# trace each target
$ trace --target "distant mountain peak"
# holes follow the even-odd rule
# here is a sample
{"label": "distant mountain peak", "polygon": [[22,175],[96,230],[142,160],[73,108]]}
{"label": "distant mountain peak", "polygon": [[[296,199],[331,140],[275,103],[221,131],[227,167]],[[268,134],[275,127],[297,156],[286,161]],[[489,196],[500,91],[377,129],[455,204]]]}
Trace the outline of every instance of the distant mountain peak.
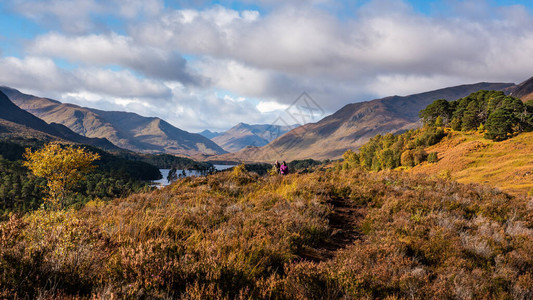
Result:
{"label": "distant mountain peak", "polygon": [[6,94],[0,91],[0,121],[2,121],[0,125],[5,128],[9,127],[9,131],[11,135],[32,136],[38,136],[39,139],[68,141],[78,143],[91,145],[109,150],[118,150],[120,149],[105,139],[98,139],[88,138],[76,133],[64,126],[54,123],[49,124],[28,112],[20,108],[11,101]]}
{"label": "distant mountain peak", "polygon": [[214,132],[206,129],[201,132],[197,133],[209,139],[211,139],[223,133],[221,132]]}
{"label": "distant mountain peak", "polygon": [[298,125],[289,126],[285,126],[265,124],[259,124],[251,125],[246,123],[240,122],[225,132],[211,139],[228,152],[235,152],[250,146],[256,147],[260,147],[265,145],[272,141],[272,140],[284,134]]}
{"label": "distant mountain peak", "polygon": [[133,112],[106,111],[88,108],[70,104],[64,104],[57,101],[24,94],[14,89],[2,87],[0,90],[4,91],[15,104],[24,109],[50,123],[54,122],[65,126],[77,133],[92,138],[105,138],[119,147],[139,152],[154,153],[167,153],[185,155],[210,154],[221,154],[226,152],[212,141],[202,135],[190,133],[180,129],[157,117],[144,117]]}
{"label": "distant mountain peak", "polygon": [[371,138],[378,134],[398,133],[421,126],[417,113],[435,100],[440,99],[455,100],[480,90],[506,90],[516,86],[512,83],[482,83],[455,86],[406,96],[391,96],[375,100],[348,104],[332,114],[315,123],[309,123],[294,129],[279,137],[268,144],[268,146],[255,149],[244,149],[234,153],[223,155],[216,159],[240,160],[244,159],[260,161],[304,159],[308,158],[319,159],[335,159],[341,157],[343,153],[349,149],[356,150]]}

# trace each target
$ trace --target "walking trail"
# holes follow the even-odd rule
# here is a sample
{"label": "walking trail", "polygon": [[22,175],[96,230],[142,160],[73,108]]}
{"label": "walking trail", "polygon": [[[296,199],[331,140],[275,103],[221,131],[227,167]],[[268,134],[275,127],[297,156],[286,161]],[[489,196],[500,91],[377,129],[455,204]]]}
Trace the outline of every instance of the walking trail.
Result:
{"label": "walking trail", "polygon": [[305,259],[317,262],[333,258],[339,250],[343,249],[352,244],[357,240],[362,238],[362,234],[360,228],[362,222],[366,214],[366,208],[361,206],[356,205],[348,199],[340,198],[332,198],[327,202],[332,205],[333,211],[329,217],[329,224],[332,230],[331,236],[322,244],[318,248],[312,249],[306,249],[300,255]]}

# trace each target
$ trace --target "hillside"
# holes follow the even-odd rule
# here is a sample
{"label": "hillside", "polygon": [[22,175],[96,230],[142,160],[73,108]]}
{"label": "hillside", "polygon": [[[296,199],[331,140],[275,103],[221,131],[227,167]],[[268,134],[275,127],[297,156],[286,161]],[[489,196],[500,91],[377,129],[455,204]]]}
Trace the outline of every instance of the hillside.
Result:
{"label": "hillside", "polygon": [[348,104],[333,114],[315,123],[309,123],[292,130],[264,147],[252,149],[244,149],[238,153],[220,156],[220,159],[257,161],[272,161],[278,159],[289,160],[310,158],[317,159],[333,159],[338,158],[349,149],[357,149],[375,135],[380,134],[401,132],[420,126],[418,112],[437,99],[443,99],[454,100],[468,95],[479,90],[502,90],[515,86],[511,83],[478,83],[474,84],[457,86],[408,96],[395,96],[363,102]]}
{"label": "hillside", "polygon": [[41,141],[46,142],[58,140],[63,140],[56,136],[31,128],[27,126],[23,125],[0,118],[0,140],[7,140],[14,141],[27,140],[32,139]]}
{"label": "hillside", "polygon": [[20,108],[11,101],[4,93],[0,92],[0,119],[1,119],[25,126],[34,130],[36,130],[59,138],[62,135],[55,129],[42,120],[28,112]]}
{"label": "hillside", "polygon": [[280,299],[528,299],[533,291],[531,268],[533,261],[533,235],[532,210],[526,199],[513,197],[485,186],[467,185],[400,172],[320,171],[310,174],[260,177],[238,169],[210,176],[183,179],[161,190],[133,195],[108,202],[92,201],[79,210],[54,211],[39,210],[23,215],[16,214],[0,225],[0,298],[38,298],[41,294],[51,298],[93,298]]}
{"label": "hillside", "polygon": [[458,132],[454,131],[439,143],[433,146],[426,148],[426,152],[437,152],[439,161],[435,163],[424,163],[413,168],[409,171],[416,174],[424,174],[432,176],[442,176],[449,177],[461,183],[481,183],[496,187],[509,193],[525,195],[529,192],[533,193],[533,161],[532,157],[533,143],[533,132],[522,133],[508,140],[497,142],[483,138],[482,134]]}
{"label": "hillside", "polygon": [[525,102],[530,101],[528,100],[533,100],[533,77],[521,83],[511,90],[510,95],[519,98]]}
{"label": "hillside", "polygon": [[240,123],[228,130],[215,136],[211,139],[225,150],[229,152],[235,152],[249,146],[253,146],[258,147],[266,145],[274,139],[286,133],[298,126],[286,126],[262,124],[258,125],[251,125],[243,123]]}
{"label": "hillside", "polygon": [[15,104],[47,122],[60,124],[83,136],[94,138],[105,138],[117,146],[129,150],[148,153],[159,153],[163,152],[175,154],[190,155],[201,153],[208,154],[221,154],[226,152],[210,140],[198,134],[194,134],[181,130],[158,118],[150,118],[127,112],[110,112],[87,108],[71,104],[64,104],[54,100],[27,95],[13,89],[5,87],[0,88]]}
{"label": "hillside", "polygon": [[121,150],[104,138],[90,138],[82,136],[59,124],[54,123],[49,124],[28,112],[20,108],[11,101],[4,93],[0,92],[0,134],[3,138],[8,139],[18,138],[27,139],[32,138],[45,141],[60,140],[90,145],[109,150]]}

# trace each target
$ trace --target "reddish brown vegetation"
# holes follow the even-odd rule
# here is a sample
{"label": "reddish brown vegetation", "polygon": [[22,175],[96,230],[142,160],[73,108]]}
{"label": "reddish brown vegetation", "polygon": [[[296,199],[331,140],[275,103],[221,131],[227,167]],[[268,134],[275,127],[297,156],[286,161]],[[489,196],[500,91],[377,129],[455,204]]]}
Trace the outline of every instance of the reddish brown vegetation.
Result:
{"label": "reddish brown vegetation", "polygon": [[[0,225],[0,297],[73,296],[87,297],[224,298],[310,298],[314,299],[349,298],[510,298],[525,299],[533,297],[533,202],[524,198],[516,198],[487,187],[461,184],[396,172],[368,173],[356,170],[315,172],[311,174],[261,178],[241,170],[202,178],[188,178],[160,191],[135,195],[109,203],[93,202],[78,211],[39,211],[23,216],[15,216]],[[347,220],[355,226],[354,230],[335,223],[353,212],[359,214]],[[310,253],[318,254],[312,260],[303,258]]]}

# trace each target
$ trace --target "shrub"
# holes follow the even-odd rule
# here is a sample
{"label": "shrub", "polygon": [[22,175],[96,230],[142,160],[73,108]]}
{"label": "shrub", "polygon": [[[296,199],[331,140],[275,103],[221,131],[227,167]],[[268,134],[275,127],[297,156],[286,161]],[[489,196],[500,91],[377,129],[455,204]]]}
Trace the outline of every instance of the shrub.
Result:
{"label": "shrub", "polygon": [[423,148],[421,148],[414,150],[412,153],[413,157],[413,161],[414,165],[416,165],[420,164],[425,161],[426,161],[427,157],[427,153],[426,152]]}
{"label": "shrub", "polygon": [[438,162],[438,153],[436,152],[432,152],[430,153],[429,153],[427,157],[427,161],[430,163],[434,163]]}
{"label": "shrub", "polygon": [[404,166],[408,167],[412,167],[416,164],[415,163],[414,155],[412,150],[405,150],[401,155],[401,165]]}
{"label": "shrub", "polygon": [[[246,173],[223,172],[210,176],[177,180],[173,185],[149,193],[137,194],[110,202],[92,201],[79,210],[46,211],[42,210],[21,216],[11,216],[9,220],[0,223],[0,298],[125,298],[271,298],[275,299],[312,298],[338,299],[369,298],[471,298],[492,299],[529,298],[533,292],[533,252],[532,208],[528,199],[513,197],[487,186],[469,185],[396,171],[372,172],[352,169],[320,171],[287,176],[257,177],[241,182],[237,179],[253,176]],[[335,227],[339,216],[350,220],[345,227]]]}

